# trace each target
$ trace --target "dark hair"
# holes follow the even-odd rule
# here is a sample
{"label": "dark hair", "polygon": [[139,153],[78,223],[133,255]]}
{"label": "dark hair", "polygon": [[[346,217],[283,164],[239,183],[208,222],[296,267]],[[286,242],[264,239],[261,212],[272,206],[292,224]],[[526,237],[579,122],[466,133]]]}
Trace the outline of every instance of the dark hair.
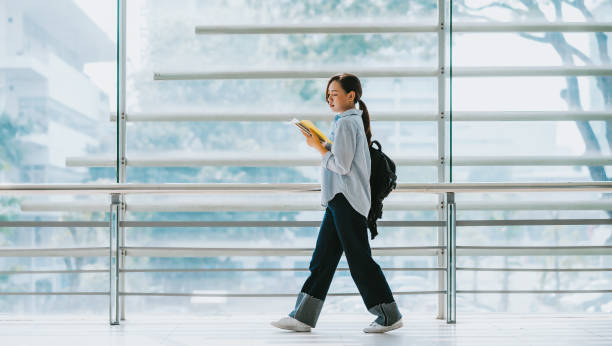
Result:
{"label": "dark hair", "polygon": [[325,99],[327,103],[329,99],[329,85],[334,81],[338,81],[342,88],[346,93],[353,91],[355,92],[355,98],[354,102],[359,104],[359,109],[362,110],[362,119],[367,140],[369,145],[371,145],[371,137],[372,137],[370,125],[370,118],[368,110],[365,103],[361,100],[362,94],[362,89],[360,81],[357,76],[349,73],[343,73],[332,76],[329,80],[325,92]]}

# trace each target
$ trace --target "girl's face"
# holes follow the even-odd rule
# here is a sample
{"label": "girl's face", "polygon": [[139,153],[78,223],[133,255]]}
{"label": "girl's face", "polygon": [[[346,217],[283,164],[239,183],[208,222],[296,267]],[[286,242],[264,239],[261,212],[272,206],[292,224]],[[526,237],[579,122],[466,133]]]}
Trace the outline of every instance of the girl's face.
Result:
{"label": "girl's face", "polygon": [[328,97],[327,101],[330,107],[333,111],[337,113],[341,113],[347,110],[355,107],[355,92],[353,91],[346,93],[337,80],[335,80],[330,83],[328,90]]}

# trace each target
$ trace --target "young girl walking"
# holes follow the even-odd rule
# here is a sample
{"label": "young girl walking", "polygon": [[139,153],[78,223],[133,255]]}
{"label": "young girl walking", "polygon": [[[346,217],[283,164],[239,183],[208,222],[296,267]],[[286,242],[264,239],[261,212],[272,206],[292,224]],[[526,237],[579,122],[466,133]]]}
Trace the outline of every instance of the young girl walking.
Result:
{"label": "young girl walking", "polygon": [[[274,327],[301,332],[309,332],[316,324],[333,277],[342,254],[344,252],[348,263],[351,275],[369,312],[378,317],[368,326],[362,330],[366,333],[381,333],[402,327],[401,315],[382,270],[372,257],[367,232],[367,216],[370,208],[371,194],[369,181],[371,166],[369,148],[371,141],[370,117],[366,106],[362,99],[362,89],[360,81],[355,75],[344,73],[330,77],[326,89],[326,99],[335,116],[330,139],[333,143],[321,144],[316,135],[312,136],[303,131],[307,144],[317,150],[322,156],[321,167],[321,204],[326,208],[309,268],[310,274],[297,298],[294,310],[287,316],[271,323]],[[359,103],[359,110],[354,106]]]}

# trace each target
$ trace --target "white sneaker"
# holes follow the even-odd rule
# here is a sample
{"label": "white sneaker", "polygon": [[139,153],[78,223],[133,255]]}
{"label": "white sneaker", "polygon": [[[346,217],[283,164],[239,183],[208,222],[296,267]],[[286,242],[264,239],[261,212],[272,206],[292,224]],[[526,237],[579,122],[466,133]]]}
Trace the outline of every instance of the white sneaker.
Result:
{"label": "white sneaker", "polygon": [[288,316],[280,319],[281,320],[271,322],[271,325],[278,328],[286,330],[290,330],[298,332],[310,332],[312,327],[294,318]]}
{"label": "white sneaker", "polygon": [[373,322],[367,327],[363,329],[364,334],[365,333],[382,333],[390,331],[396,329],[401,328],[403,325],[403,324],[400,318],[400,320],[389,326],[383,326],[375,322]]}

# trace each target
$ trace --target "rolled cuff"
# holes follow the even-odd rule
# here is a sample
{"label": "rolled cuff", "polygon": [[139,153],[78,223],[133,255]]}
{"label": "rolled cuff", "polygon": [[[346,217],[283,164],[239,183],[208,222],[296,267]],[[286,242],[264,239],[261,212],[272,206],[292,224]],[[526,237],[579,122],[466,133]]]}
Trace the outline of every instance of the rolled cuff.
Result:
{"label": "rolled cuff", "polygon": [[323,300],[311,296],[304,292],[300,292],[297,298],[295,309],[288,315],[294,318],[301,322],[306,324],[314,328],[318,319],[323,306]]}
{"label": "rolled cuff", "polygon": [[389,326],[400,320],[402,316],[395,301],[390,303],[384,303],[376,305],[368,309],[369,312],[377,316],[375,322],[383,326]]}

